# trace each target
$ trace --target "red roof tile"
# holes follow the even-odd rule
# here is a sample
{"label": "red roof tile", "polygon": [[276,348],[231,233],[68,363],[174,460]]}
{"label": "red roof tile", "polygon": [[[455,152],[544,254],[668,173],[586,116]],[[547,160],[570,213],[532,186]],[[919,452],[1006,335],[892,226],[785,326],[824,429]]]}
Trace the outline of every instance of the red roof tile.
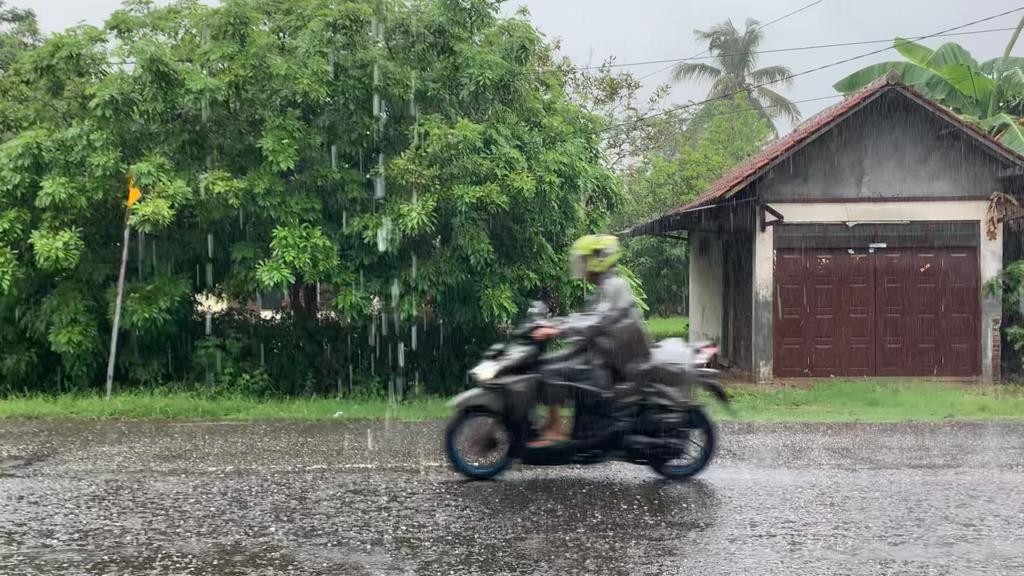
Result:
{"label": "red roof tile", "polygon": [[1023,166],[1024,157],[989,136],[978,128],[964,121],[952,111],[922,95],[908,86],[900,82],[897,74],[891,73],[866,86],[856,93],[810,118],[785,137],[772,141],[753,157],[734,168],[713,183],[693,201],[671,210],[666,214],[675,214],[710,205],[729,196],[735,191],[745,186],[792,152],[800,148],[810,140],[829,129],[850,114],[888,90],[898,90],[960,127],[997,153]]}

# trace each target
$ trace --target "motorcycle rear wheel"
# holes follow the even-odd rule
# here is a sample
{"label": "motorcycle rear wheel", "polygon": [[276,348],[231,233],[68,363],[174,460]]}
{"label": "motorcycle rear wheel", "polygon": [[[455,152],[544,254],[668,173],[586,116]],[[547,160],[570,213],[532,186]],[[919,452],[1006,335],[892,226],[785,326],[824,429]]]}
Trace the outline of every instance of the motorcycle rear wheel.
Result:
{"label": "motorcycle rear wheel", "polygon": [[[513,436],[504,419],[499,414],[483,409],[470,409],[459,412],[450,422],[445,432],[445,447],[448,460],[456,471],[468,478],[481,480],[494,478],[506,469],[510,462],[510,452]],[[478,448],[483,450],[484,454],[475,454]]]}
{"label": "motorcycle rear wheel", "polygon": [[709,463],[713,455],[716,442],[716,435],[714,427],[703,410],[697,407],[689,408],[689,424],[684,430],[685,434],[683,440],[686,445],[683,453],[672,459],[657,458],[650,461],[650,467],[665,478],[672,480],[683,480],[691,478],[703,470]]}

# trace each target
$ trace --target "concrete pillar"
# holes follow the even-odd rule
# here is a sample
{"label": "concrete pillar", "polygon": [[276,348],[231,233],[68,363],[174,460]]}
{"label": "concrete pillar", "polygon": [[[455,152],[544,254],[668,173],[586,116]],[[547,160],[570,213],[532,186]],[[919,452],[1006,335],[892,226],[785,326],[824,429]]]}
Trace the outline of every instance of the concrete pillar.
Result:
{"label": "concrete pillar", "polygon": [[980,242],[979,246],[981,295],[981,306],[980,331],[982,358],[981,366],[982,382],[991,383],[999,379],[999,365],[1001,358],[999,342],[1002,313],[1002,302],[1000,296],[987,296],[984,286],[990,281],[998,278],[1002,271],[1003,257],[1003,223],[998,224],[994,240],[988,238],[986,220],[981,220],[980,225]]}
{"label": "concrete pillar", "polygon": [[753,269],[752,361],[754,376],[758,382],[767,382],[773,379],[773,339],[774,257],[774,227],[769,227],[763,233],[755,222],[754,262]]}

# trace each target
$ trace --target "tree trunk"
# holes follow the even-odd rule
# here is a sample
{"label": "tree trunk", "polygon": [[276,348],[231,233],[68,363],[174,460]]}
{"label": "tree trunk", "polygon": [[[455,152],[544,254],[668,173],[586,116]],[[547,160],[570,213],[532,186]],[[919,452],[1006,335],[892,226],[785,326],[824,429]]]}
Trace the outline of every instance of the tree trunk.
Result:
{"label": "tree trunk", "polygon": [[122,253],[116,295],[115,309],[111,337],[105,387],[105,399],[109,401],[112,397],[114,372],[116,362],[118,335],[120,325],[122,304],[125,284],[126,268],[128,256],[128,248],[130,236],[130,229],[126,222],[123,236]]}
{"label": "tree trunk", "polygon": [[1017,41],[1021,32],[1024,27],[1024,17],[1022,17],[1011,37],[1004,51],[1003,56],[1005,58],[1009,57],[1015,44]]}
{"label": "tree trunk", "polygon": [[289,293],[290,305],[295,318],[303,321],[312,322],[316,320],[318,311],[317,300],[317,285],[307,283],[299,278],[290,288]]}
{"label": "tree trunk", "polygon": [[[1010,55],[1017,41],[1024,26],[1024,17],[1022,17],[1005,48],[1003,54],[1003,58],[1008,58]],[[999,98],[999,94],[998,83],[993,88],[991,94],[986,118],[994,115],[997,102]]]}

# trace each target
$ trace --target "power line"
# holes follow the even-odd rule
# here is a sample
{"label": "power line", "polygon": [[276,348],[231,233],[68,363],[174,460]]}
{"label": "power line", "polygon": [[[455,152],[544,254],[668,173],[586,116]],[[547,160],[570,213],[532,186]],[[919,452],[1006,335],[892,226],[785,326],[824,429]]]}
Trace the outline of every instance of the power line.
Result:
{"label": "power line", "polygon": [[763,29],[776,23],[810,8],[824,1],[825,0],[816,0],[793,11],[777,18],[764,24],[755,26],[755,29]]}
{"label": "power line", "polygon": [[[764,24],[759,24],[752,27],[756,30],[761,30],[810,8],[824,1],[825,0],[816,0],[788,13],[774,19]],[[671,68],[675,63],[673,60],[673,64],[659,69],[654,72],[636,79],[641,81]],[[709,53],[711,49],[707,48],[690,57],[688,60],[694,60],[703,57],[704,53]],[[601,68],[599,67],[588,67],[583,69]]]}
{"label": "power line", "polygon": [[[613,63],[597,66],[578,67],[577,70],[589,70],[607,68],[616,68],[670,63],[672,64],[696,60],[703,60],[721,57],[739,56],[744,54],[734,53],[703,56],[699,55],[685,58],[665,59],[618,63]],[[762,54],[788,52],[840,47],[885,43],[892,43],[893,39],[880,39],[876,40],[852,41],[837,43],[811,45],[756,51],[752,51],[748,54]],[[932,35],[927,37],[948,37],[1000,32],[1013,31],[1016,27],[1005,27],[972,31],[958,32]]]}
{"label": "power line", "polygon": [[788,75],[777,80],[754,85],[746,89],[732,92],[671,108],[632,120],[612,125],[598,131],[603,132],[697,106],[719,100],[731,98],[743,92],[772,85],[786,82],[794,78],[834,67],[896,48],[921,40],[948,33],[1014,13],[1024,11],[1024,6],[1013,9],[980,19],[939,31],[935,33],[918,37],[901,44],[897,44],[836,61]]}
{"label": "power line", "polygon": [[[651,77],[659,74],[674,67],[677,64],[674,62],[670,64],[638,78],[637,77],[637,81],[641,81]],[[697,57],[695,57],[690,59],[694,59]]]}
{"label": "power line", "polygon": [[[799,104],[847,97],[846,94],[837,93],[834,94],[797,100],[792,101],[793,104]],[[744,110],[737,110],[712,114],[708,114],[701,117],[708,119],[753,112],[753,108]],[[904,83],[903,86],[912,87],[921,86],[928,83],[928,80],[911,83]],[[948,78],[948,80],[958,80],[973,77],[972,73]],[[777,104],[762,106],[766,109],[771,109],[786,106]],[[1014,67],[1003,70],[1005,73],[1013,70],[1024,71],[1024,67]]]}

